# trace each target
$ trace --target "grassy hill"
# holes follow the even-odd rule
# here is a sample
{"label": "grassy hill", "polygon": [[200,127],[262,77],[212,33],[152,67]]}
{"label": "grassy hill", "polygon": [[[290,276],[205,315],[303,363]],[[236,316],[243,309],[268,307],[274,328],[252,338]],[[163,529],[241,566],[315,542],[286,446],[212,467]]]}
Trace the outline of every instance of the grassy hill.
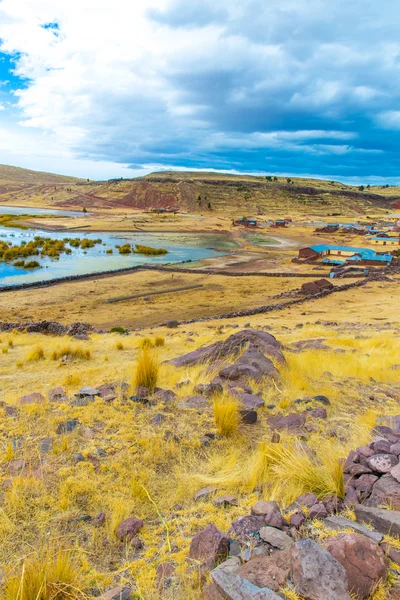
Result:
{"label": "grassy hill", "polygon": [[0,203],[6,202],[36,206],[83,207],[89,208],[143,209],[175,207],[184,212],[217,213],[230,216],[246,214],[277,216],[288,216],[292,214],[335,215],[353,215],[391,211],[400,207],[400,192],[398,187],[386,188],[382,186],[360,188],[333,181],[301,178],[267,178],[263,176],[237,175],[209,172],[177,172],[169,171],[152,173],[144,177],[93,182],[63,176],[0,165]]}

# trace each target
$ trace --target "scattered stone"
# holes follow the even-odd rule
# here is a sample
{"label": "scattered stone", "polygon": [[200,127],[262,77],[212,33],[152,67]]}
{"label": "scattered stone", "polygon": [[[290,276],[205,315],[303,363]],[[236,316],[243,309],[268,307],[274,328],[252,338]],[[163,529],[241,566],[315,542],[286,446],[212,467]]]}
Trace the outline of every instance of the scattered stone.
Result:
{"label": "scattered stone", "polygon": [[164,562],[166,563],[161,563],[157,565],[156,570],[156,575],[157,581],[159,585],[168,585],[169,581],[173,576],[175,572],[175,566],[170,562]]}
{"label": "scattered stone", "polygon": [[241,562],[240,558],[238,556],[234,556],[229,558],[225,561],[217,566],[216,568],[225,571],[225,572],[234,573],[240,568],[242,563]]}
{"label": "scattered stone", "polygon": [[197,491],[194,495],[194,500],[196,501],[200,500],[203,500],[207,498],[213,494],[218,490],[218,486],[208,486],[206,487],[201,489]]}
{"label": "scattered stone", "polygon": [[93,526],[101,526],[105,523],[106,517],[106,516],[104,512],[100,512],[93,518],[92,523]]}
{"label": "scattered stone", "polygon": [[275,592],[279,591],[280,587],[284,587],[285,583],[289,576],[291,568],[291,559],[290,552],[288,550],[276,552],[269,556],[260,556],[252,559],[237,570],[237,574],[260,588],[266,587]]}
{"label": "scattered stone", "polygon": [[391,443],[391,442],[385,439],[379,439],[376,441],[372,442],[370,446],[374,451],[375,454],[381,454],[390,453]]}
{"label": "scattered stone", "polygon": [[354,594],[360,600],[367,600],[379,582],[386,579],[388,569],[386,560],[383,552],[379,545],[370,539],[356,533],[351,534],[343,534],[330,538],[324,540],[323,545],[330,553],[344,568],[347,574],[349,591]]}
{"label": "scattered stone", "polygon": [[81,453],[77,453],[72,455],[72,459],[73,459],[75,463],[83,462],[85,461],[85,457]]}
{"label": "scattered stone", "polygon": [[261,539],[266,542],[272,546],[281,550],[285,550],[289,548],[294,543],[292,538],[282,531],[273,527],[266,526],[262,528],[259,532]]}
{"label": "scattered stone", "polygon": [[244,410],[239,410],[239,413],[241,417],[241,422],[248,425],[255,424],[257,421],[258,416],[256,411],[254,410],[242,409]]}
{"label": "scattered stone", "polygon": [[214,505],[219,506],[238,506],[238,502],[237,498],[230,494],[226,494],[226,495],[221,496],[214,500]]}
{"label": "scattered stone", "polygon": [[162,424],[165,420],[166,418],[164,414],[158,413],[152,419],[152,423],[156,425],[158,425]]}
{"label": "scattered stone", "polygon": [[290,526],[294,527],[298,529],[303,525],[306,519],[306,515],[301,511],[297,511],[291,515],[290,518]]}
{"label": "scattered stone", "polygon": [[400,511],[400,483],[390,474],[384,474],[373,486],[371,495],[366,502],[371,506],[377,506],[384,504],[392,506],[395,511]]}
{"label": "scattered stone", "polygon": [[175,328],[179,327],[179,322],[176,320],[170,320],[166,322],[166,327],[171,328]]}
{"label": "scattered stone", "polygon": [[130,544],[132,548],[136,551],[138,551],[144,548],[144,544],[143,542],[140,538],[136,537],[135,537],[131,540]]}
{"label": "scattered stone", "polygon": [[308,413],[312,418],[319,419],[326,419],[327,417],[327,412],[325,408],[319,408],[308,411]]}
{"label": "scattered stone", "polygon": [[279,372],[274,365],[272,361],[268,358],[260,351],[250,346],[236,361],[236,362],[223,368],[219,373],[220,378],[234,381],[244,379],[251,378],[259,382],[263,377],[279,378]]}
{"label": "scattered stone", "polygon": [[375,453],[369,446],[361,446],[356,449],[356,453],[361,456],[363,456],[366,458],[372,457]]}
{"label": "scattered stone", "polygon": [[313,399],[316,403],[317,402],[324,404],[325,406],[329,406],[330,405],[330,401],[329,400],[326,396],[322,395],[316,395],[318,396],[314,396]]}
{"label": "scattered stone", "polygon": [[189,558],[200,561],[205,566],[212,569],[217,563],[228,556],[230,541],[230,537],[217,529],[213,524],[208,524],[206,528],[194,536],[191,542],[189,553]]}
{"label": "scattered stone", "polygon": [[56,430],[56,434],[60,435],[63,434],[70,433],[75,430],[79,423],[79,419],[72,419],[59,424]]}
{"label": "scattered stone", "polygon": [[99,596],[97,600],[131,600],[131,588],[127,587],[116,587],[107,591],[100,596]]}
{"label": "scattered stone", "polygon": [[175,400],[176,400],[176,394],[171,390],[163,390],[161,389],[156,391],[152,398],[153,401],[159,403],[163,402],[164,403],[169,403]]}
{"label": "scattered stone", "polygon": [[253,410],[263,407],[265,404],[264,400],[258,396],[238,391],[234,389],[230,391],[237,397],[246,409]]}
{"label": "scattered stone", "polygon": [[292,565],[292,575],[294,584],[297,592],[307,600],[350,600],[347,576],[345,569],[329,552],[310,539],[304,539],[292,545],[291,549]]}
{"label": "scattered stone", "polygon": [[398,482],[400,483],[400,463],[391,469],[390,473],[393,478]]}
{"label": "scattered stone", "polygon": [[7,463],[7,471],[12,474],[15,475],[22,471],[25,467],[26,465],[25,460],[21,459],[14,459],[16,460],[12,460]]}
{"label": "scattered stone", "polygon": [[38,404],[42,403],[46,400],[45,399],[43,395],[35,392],[21,397],[18,399],[17,404],[21,406],[29,405],[34,404]]}
{"label": "scattered stone", "polygon": [[50,402],[55,403],[64,403],[68,402],[68,397],[65,391],[62,387],[57,387],[50,389],[48,392],[48,398]]}
{"label": "scattered stone", "polygon": [[39,443],[39,452],[42,454],[46,454],[50,452],[51,452],[53,444],[53,438],[43,438]]}
{"label": "scattered stone", "polygon": [[208,384],[200,384],[194,387],[193,391],[195,394],[207,396],[205,397],[210,398],[214,395],[217,394],[222,394],[223,390],[222,384],[218,383],[210,383]]}
{"label": "scattered stone", "polygon": [[199,410],[202,410],[210,406],[209,402],[206,398],[205,396],[200,395],[198,396],[190,396],[183,402],[179,403],[180,408],[187,408]]}
{"label": "scattered stone", "polygon": [[268,419],[268,423],[272,429],[276,429],[280,430],[284,429],[295,430],[301,427],[305,424],[307,417],[305,413],[293,413],[286,416],[279,415],[272,417]]}
{"label": "scattered stone", "polygon": [[390,448],[390,453],[395,455],[399,457],[400,455],[400,442],[395,442],[397,443],[392,444]]}
{"label": "scattered stone", "polygon": [[251,507],[251,511],[252,515],[260,516],[264,516],[269,514],[273,512],[279,512],[280,514],[280,509],[278,505],[275,501],[271,501],[259,500]]}
{"label": "scattered stone", "polygon": [[390,545],[389,543],[383,542],[380,546],[385,554],[390,560],[394,562],[399,566],[400,566],[400,550]]}
{"label": "scattered stone", "polygon": [[322,503],[317,503],[310,508],[309,517],[311,519],[322,519],[326,518],[328,514],[325,505],[321,502]]}
{"label": "scattered stone", "polygon": [[383,537],[382,534],[373,530],[369,529],[358,522],[347,519],[341,516],[328,516],[324,521],[326,526],[335,530],[339,530],[344,529],[344,530],[351,529],[357,533],[363,535],[378,544],[382,541]]}
{"label": "scattered stone", "polygon": [[313,506],[318,503],[318,499],[317,498],[314,494],[308,493],[309,494],[304,494],[297,497],[295,501],[289,506],[287,510],[290,511],[297,509],[301,509],[303,507],[310,509]]}
{"label": "scattered stone", "polygon": [[362,522],[372,525],[374,529],[384,534],[387,534],[395,536],[400,536],[400,512],[395,510],[389,510],[372,507],[368,507],[364,505],[357,504],[354,508],[357,519]]}
{"label": "scattered stone", "polygon": [[139,531],[143,525],[143,521],[135,517],[130,517],[119,524],[116,531],[116,535],[119,539],[123,540],[127,540],[129,541],[136,536]]}

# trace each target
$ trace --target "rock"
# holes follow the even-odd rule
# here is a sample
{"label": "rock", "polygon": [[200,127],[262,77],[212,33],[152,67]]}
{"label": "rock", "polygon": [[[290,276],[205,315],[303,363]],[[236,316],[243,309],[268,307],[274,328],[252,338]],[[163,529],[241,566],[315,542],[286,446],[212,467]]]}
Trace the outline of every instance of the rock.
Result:
{"label": "rock", "polygon": [[19,398],[17,402],[18,405],[22,406],[34,404],[38,404],[42,403],[46,400],[45,399],[43,395],[39,393],[33,393],[26,395]]}
{"label": "rock", "polygon": [[400,483],[400,463],[391,469],[390,474],[396,481]]}
{"label": "rock", "polygon": [[131,540],[130,544],[132,548],[136,551],[138,551],[144,548],[144,544],[142,540],[140,538],[136,537],[135,537]]}
{"label": "rock", "polygon": [[329,495],[325,497],[322,501],[327,511],[328,515],[332,515],[335,514],[340,511],[344,508],[342,499],[339,498],[333,494],[329,494]]}
{"label": "rock", "polygon": [[313,399],[315,402],[319,402],[325,405],[325,406],[329,406],[330,405],[330,401],[329,400],[326,396],[322,395],[316,395],[318,396],[314,396]]}
{"label": "rock", "polygon": [[280,430],[284,429],[295,430],[302,427],[305,423],[307,417],[305,413],[293,413],[286,416],[278,415],[274,417],[268,418],[268,423],[271,429],[276,429]]}
{"label": "rock", "polygon": [[49,437],[47,438],[43,438],[39,443],[39,452],[42,454],[46,454],[50,452],[51,452],[54,440],[52,440],[54,439]]}
{"label": "rock", "polygon": [[226,494],[226,495],[221,496],[214,500],[214,505],[219,506],[238,506],[238,503],[237,498],[230,494]]}
{"label": "rock", "polygon": [[48,392],[48,398],[50,402],[57,403],[64,403],[68,402],[68,397],[65,391],[62,387],[57,387],[50,389]]}
{"label": "rock", "polygon": [[218,486],[208,486],[206,487],[201,489],[197,491],[194,495],[194,500],[196,501],[200,500],[203,500],[207,498],[213,494],[218,490]]}
{"label": "rock", "polygon": [[[327,340],[324,338],[317,338],[315,339],[301,340],[294,342],[289,345],[290,350],[294,352],[299,352],[310,349],[325,350],[331,349],[330,347],[323,343]],[[318,289],[318,293],[321,290],[317,287],[313,289]]]}
{"label": "rock", "polygon": [[178,404],[182,408],[187,408],[199,410],[202,410],[210,406],[209,402],[206,398],[205,396],[191,396],[187,397],[185,401]]}
{"label": "rock", "polygon": [[348,464],[346,468],[345,473],[349,474],[353,476],[353,478],[364,474],[371,474],[372,470],[369,468],[361,464],[357,463],[352,463],[354,464]]}
{"label": "rock", "polygon": [[195,535],[191,542],[189,553],[189,558],[199,561],[208,568],[213,568],[217,563],[228,556],[230,541],[230,537],[217,529],[213,524],[209,524],[206,528]]}
{"label": "rock", "polygon": [[21,459],[16,459],[9,461],[7,464],[7,471],[12,474],[15,475],[19,473],[24,469],[26,465],[25,460]]}
{"label": "rock", "polygon": [[107,591],[97,598],[97,600],[131,600],[131,588],[127,587],[115,587]]}
{"label": "rock", "polygon": [[104,524],[106,519],[106,516],[104,512],[100,512],[93,518],[92,523],[93,526],[100,526]]}
{"label": "rock", "polygon": [[208,384],[200,384],[194,387],[193,391],[195,394],[207,396],[205,397],[210,398],[214,395],[217,394],[222,394],[223,390],[222,384],[218,383],[210,383]]}
{"label": "rock", "polygon": [[7,417],[17,417],[18,415],[18,408],[14,406],[6,405],[5,408],[5,413]]}
{"label": "rock", "polygon": [[327,417],[327,412],[325,408],[319,408],[315,409],[308,411],[308,413],[312,418],[319,419],[326,419]]}
{"label": "rock", "polygon": [[259,533],[262,540],[266,542],[272,546],[281,550],[285,550],[289,548],[294,543],[292,538],[282,531],[273,527],[268,526],[262,528]]}
{"label": "rock", "polygon": [[379,454],[390,453],[391,442],[385,439],[380,439],[376,441],[375,441],[370,444],[371,449],[373,449],[375,454]]}
{"label": "rock", "polygon": [[59,424],[56,430],[56,434],[60,435],[63,434],[70,433],[75,430],[79,423],[79,419],[72,419]]}
{"label": "rock", "polygon": [[248,425],[255,424],[257,421],[258,416],[256,411],[254,410],[242,409],[244,410],[239,410],[239,413],[241,417],[241,422]]}
{"label": "rock", "polygon": [[367,538],[354,532],[353,534],[340,534],[334,537],[325,539],[323,545],[328,551],[343,567],[347,574],[349,591],[354,594],[360,600],[367,600],[375,587],[381,581],[386,579],[388,567],[384,554],[378,544]]}
{"label": "rock", "polygon": [[159,585],[165,586],[173,576],[175,572],[175,567],[173,563],[169,562],[164,562],[166,563],[161,563],[157,565],[156,570],[156,575],[157,581]]}
{"label": "rock", "polygon": [[390,449],[390,453],[395,455],[399,457],[400,455],[400,441],[391,445]]}
{"label": "rock", "polygon": [[325,505],[321,502],[322,503],[317,503],[310,508],[309,517],[311,519],[322,519],[326,518],[328,514]]}
{"label": "rock", "polygon": [[389,473],[393,467],[399,463],[399,459],[395,456],[391,454],[377,454],[367,459],[367,463],[370,468],[373,472],[380,473]]}
{"label": "rock", "polygon": [[244,565],[237,571],[237,575],[249,581],[260,588],[266,587],[278,593],[280,587],[284,587],[290,573],[291,567],[291,560],[290,551],[282,551],[276,552],[269,556],[260,556],[252,559]]}
{"label": "rock", "polygon": [[373,526],[374,529],[384,534],[389,534],[393,536],[400,536],[400,511],[382,509],[373,507],[368,507],[364,505],[356,504],[354,508],[355,513],[358,520]]}
{"label": "rock", "polygon": [[380,533],[370,529],[355,521],[350,520],[345,518],[341,516],[330,516],[325,519],[324,522],[326,526],[335,530],[347,529],[351,529],[357,533],[363,535],[378,544],[382,541],[383,535]]}
{"label": "rock", "polygon": [[353,506],[353,505],[358,503],[359,499],[359,496],[356,490],[351,486],[347,486],[346,489],[346,495],[344,501],[345,506]]}
{"label": "rock", "polygon": [[156,425],[158,425],[162,424],[165,420],[166,418],[164,414],[158,413],[152,419],[152,423]]}
{"label": "rock", "polygon": [[297,511],[291,515],[290,518],[290,525],[291,527],[295,527],[297,529],[301,527],[305,521],[306,519],[306,515],[301,511]]}
{"label": "rock", "polygon": [[390,545],[390,543],[383,542],[380,547],[388,558],[399,566],[400,566],[400,550]]}
{"label": "rock", "polygon": [[373,486],[371,494],[367,502],[372,506],[377,506],[381,504],[386,504],[391,506],[395,510],[400,510],[400,483],[390,474],[386,474],[379,479]]}
{"label": "rock", "polygon": [[264,516],[269,514],[273,512],[279,512],[280,514],[280,509],[278,505],[275,501],[270,501],[258,500],[251,508],[251,514],[258,516]]}
{"label": "rock", "polygon": [[358,478],[351,481],[353,487],[357,490],[364,493],[366,498],[370,493],[373,486],[379,478],[377,476],[370,474],[363,474]]}
{"label": "rock", "polygon": [[204,588],[200,596],[200,600],[224,600],[224,598],[218,590],[217,586],[213,583]]}
{"label": "rock", "polygon": [[248,581],[235,574],[225,572],[217,569],[211,572],[211,576],[221,597],[225,600],[281,600],[281,597],[271,590],[267,588],[259,588]]}
{"label": "rock", "polygon": [[252,560],[257,557],[262,556],[270,556],[270,550],[266,544],[261,545],[263,546],[249,547],[245,548],[240,552],[239,556],[242,562],[246,563]]}
{"label": "rock", "polygon": [[314,494],[308,493],[309,494],[304,494],[297,497],[295,501],[289,506],[287,510],[290,511],[300,508],[305,507],[309,509],[313,506],[318,503],[318,499],[317,498]]}
{"label": "rock", "polygon": [[176,400],[176,394],[171,390],[157,390],[153,395],[152,400],[155,402],[160,403],[162,402],[167,404],[175,400]]}
{"label": "rock", "polygon": [[82,397],[87,396],[92,397],[99,396],[100,394],[99,390],[90,386],[83,386],[76,395]]}
{"label": "rock", "polygon": [[238,356],[243,348],[250,344],[253,348],[257,349],[270,358],[281,364],[285,364],[285,359],[282,353],[281,344],[277,341],[275,337],[266,332],[251,330],[241,331],[229,336],[226,340],[217,342],[209,346],[201,348],[167,362],[176,366],[186,366],[219,360],[228,356]]}
{"label": "rock", "polygon": [[240,541],[246,542],[250,538],[254,537],[255,533],[256,535],[264,525],[264,516],[252,516],[243,516],[238,519],[232,523],[229,532],[231,535],[236,537]]}
{"label": "rock", "polygon": [[264,400],[258,396],[250,394],[243,392],[232,390],[231,393],[237,397],[240,401],[243,406],[247,409],[252,410],[263,407],[265,404]]}
{"label": "rock", "polygon": [[116,531],[116,535],[119,539],[123,540],[127,540],[129,541],[136,536],[139,531],[143,525],[143,521],[135,517],[130,517],[119,524]]}
{"label": "rock", "polygon": [[292,565],[292,574],[293,580],[297,593],[301,595],[306,600],[350,600],[350,596],[348,590],[347,574],[343,566],[326,550],[310,539],[304,539],[292,545],[291,549]]}
{"label": "rock", "polygon": [[85,457],[81,453],[77,453],[72,455],[72,458],[75,463],[83,462],[85,461]]}
{"label": "rock", "polygon": [[143,386],[137,386],[136,391],[136,396],[141,399],[144,400],[149,398],[150,394],[150,393],[149,389]]}
{"label": "rock", "polygon": [[225,572],[234,573],[240,568],[242,563],[241,562],[240,558],[236,556],[228,558],[225,562],[219,564],[216,568],[225,571]]}
{"label": "rock", "polygon": [[179,321],[175,320],[170,320],[166,322],[166,327],[171,328],[178,328],[179,326]]}
{"label": "rock", "polygon": [[261,352],[253,348],[249,348],[238,358],[236,362],[223,368],[219,373],[220,378],[237,381],[236,380],[251,378],[258,382],[264,377],[279,378],[279,372],[275,367],[272,361]]}
{"label": "rock", "polygon": [[361,446],[356,449],[356,453],[359,455],[363,456],[366,458],[368,458],[374,455],[376,453],[368,446]]}

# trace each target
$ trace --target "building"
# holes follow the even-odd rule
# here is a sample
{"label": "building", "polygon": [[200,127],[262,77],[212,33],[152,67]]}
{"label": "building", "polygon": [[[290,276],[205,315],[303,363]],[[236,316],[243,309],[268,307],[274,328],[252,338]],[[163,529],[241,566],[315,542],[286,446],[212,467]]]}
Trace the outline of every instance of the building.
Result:
{"label": "building", "polygon": [[235,226],[241,226],[250,228],[254,228],[257,227],[257,219],[256,219],[252,217],[243,217],[232,221],[232,225]]}
{"label": "building", "polygon": [[392,237],[388,235],[386,236],[380,235],[382,236],[372,237],[367,240],[372,244],[376,245],[389,246],[399,246],[400,244],[400,238],[398,237]]}
{"label": "building", "polygon": [[300,249],[298,258],[308,262],[313,262],[322,259],[323,264],[338,265],[352,264],[359,265],[368,265],[384,266],[392,264],[393,258],[390,254],[380,253],[368,248],[360,248],[345,246],[337,246],[325,244],[320,244]]}
{"label": "building", "polygon": [[273,222],[272,227],[277,227],[275,228],[282,227],[287,227],[288,223],[289,222],[284,219],[278,219]]}

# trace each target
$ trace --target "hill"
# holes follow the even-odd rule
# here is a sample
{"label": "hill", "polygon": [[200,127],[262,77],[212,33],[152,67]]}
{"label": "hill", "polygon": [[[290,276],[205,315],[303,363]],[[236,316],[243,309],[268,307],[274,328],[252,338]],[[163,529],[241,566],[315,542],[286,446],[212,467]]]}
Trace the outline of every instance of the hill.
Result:
{"label": "hill", "polygon": [[79,181],[79,178],[65,176],[51,173],[30,170],[18,167],[5,165],[0,165],[0,184],[26,184],[30,185],[53,184],[60,184],[75,183]]}
{"label": "hill", "polygon": [[116,179],[94,182],[0,165],[0,203],[6,202],[36,206],[47,206],[96,209],[129,209],[150,210],[156,208],[177,208],[183,212],[206,212],[235,216],[243,214],[286,216],[293,214],[330,216],[384,213],[400,207],[400,193],[398,187],[371,186],[350,186],[339,182],[314,179],[239,175],[210,172],[177,172],[171,171],[159,172],[132,179]]}

